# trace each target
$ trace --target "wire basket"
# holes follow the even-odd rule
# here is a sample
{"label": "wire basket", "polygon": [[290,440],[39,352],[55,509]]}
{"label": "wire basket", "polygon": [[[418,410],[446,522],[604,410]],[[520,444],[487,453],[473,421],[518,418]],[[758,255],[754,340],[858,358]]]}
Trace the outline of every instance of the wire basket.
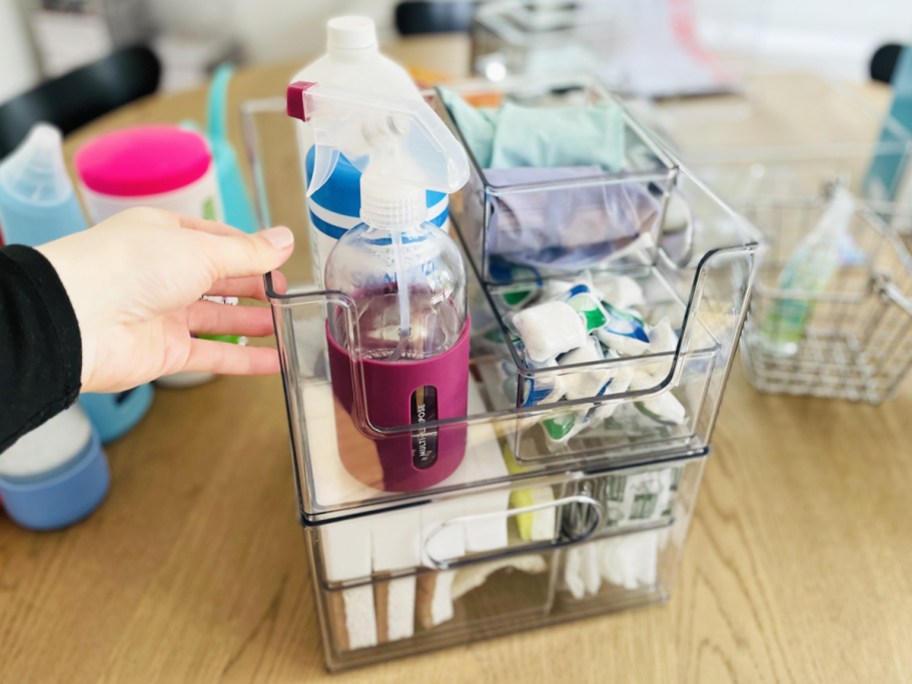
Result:
{"label": "wire basket", "polygon": [[[825,292],[813,293],[779,289],[779,279],[784,266],[799,240],[812,230],[826,206],[825,198],[752,203],[743,209],[744,214],[766,233],[768,248],[760,266],[741,345],[742,360],[749,381],[761,391],[879,403],[893,395],[905,377],[912,362],[912,260],[901,240],[887,225],[888,216],[859,204],[846,237],[839,246],[840,266]],[[780,342],[774,313],[786,306],[806,312],[802,337],[784,349]]]}

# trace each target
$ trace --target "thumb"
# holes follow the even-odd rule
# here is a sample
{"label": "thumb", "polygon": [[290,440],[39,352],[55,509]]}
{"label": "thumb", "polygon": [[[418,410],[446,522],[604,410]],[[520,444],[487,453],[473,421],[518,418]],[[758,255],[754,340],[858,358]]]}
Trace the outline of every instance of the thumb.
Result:
{"label": "thumb", "polygon": [[228,235],[218,235],[202,233],[197,234],[206,244],[206,251],[214,267],[216,279],[256,275],[261,275],[277,268],[285,262],[293,251],[294,241],[293,233],[286,227],[279,226],[252,234],[236,233]]}

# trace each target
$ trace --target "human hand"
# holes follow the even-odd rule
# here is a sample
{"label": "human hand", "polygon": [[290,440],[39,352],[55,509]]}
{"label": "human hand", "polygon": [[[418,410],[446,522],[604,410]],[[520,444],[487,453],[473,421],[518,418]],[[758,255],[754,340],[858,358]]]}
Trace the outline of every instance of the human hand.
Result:
{"label": "human hand", "polygon": [[[164,375],[184,371],[204,371],[226,374],[267,374],[279,370],[278,354],[275,349],[246,347],[229,343],[195,338],[193,334],[230,334],[266,337],[274,332],[269,308],[220,304],[199,299],[204,295],[234,296],[265,300],[262,275],[279,267],[293,252],[293,234],[282,226],[250,236],[221,223],[190,218],[157,209],[137,208],[119,213],[90,229],[38,247],[55,268],[69,296],[79,324],[82,341],[82,392],[120,392]],[[278,273],[277,286],[284,289],[284,281]]]}

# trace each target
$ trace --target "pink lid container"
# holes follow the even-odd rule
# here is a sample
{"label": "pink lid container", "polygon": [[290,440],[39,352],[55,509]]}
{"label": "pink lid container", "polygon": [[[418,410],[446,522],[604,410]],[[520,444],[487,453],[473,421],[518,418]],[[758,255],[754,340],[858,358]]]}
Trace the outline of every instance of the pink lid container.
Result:
{"label": "pink lid container", "polygon": [[95,138],[80,148],[75,157],[75,166],[82,183],[90,190],[104,195],[131,197],[160,194],[180,189],[200,179],[208,170],[212,162],[212,157],[203,137],[198,133],[173,126],[160,125],[125,128]]}

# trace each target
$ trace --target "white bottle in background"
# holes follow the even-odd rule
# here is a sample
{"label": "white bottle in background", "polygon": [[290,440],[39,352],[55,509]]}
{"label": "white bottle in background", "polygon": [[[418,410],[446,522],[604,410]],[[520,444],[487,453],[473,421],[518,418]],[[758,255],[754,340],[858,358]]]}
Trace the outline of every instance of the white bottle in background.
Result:
{"label": "white bottle in background", "polygon": [[[297,73],[292,80],[312,82],[344,88],[368,95],[421,99],[420,91],[404,68],[379,52],[376,30],[372,19],[360,16],[342,16],[328,20],[326,53]],[[341,158],[328,181],[307,200],[315,284],[323,288],[324,270],[329,252],[342,234],[360,223],[360,171]],[[299,154],[305,186],[309,184],[313,161],[313,130],[303,121],[296,124]],[[448,206],[446,194],[428,192],[428,221],[448,230]]]}

